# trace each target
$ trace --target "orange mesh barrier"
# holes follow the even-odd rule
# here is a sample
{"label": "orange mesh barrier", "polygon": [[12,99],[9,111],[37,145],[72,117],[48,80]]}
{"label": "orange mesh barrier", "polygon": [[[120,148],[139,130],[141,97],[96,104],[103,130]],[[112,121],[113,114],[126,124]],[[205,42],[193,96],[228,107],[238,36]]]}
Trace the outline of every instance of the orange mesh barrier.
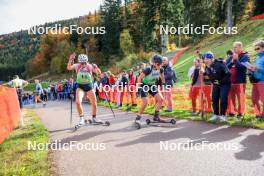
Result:
{"label": "orange mesh barrier", "polygon": [[5,140],[3,139],[7,138],[14,128],[18,126],[19,121],[21,113],[19,105],[19,103],[17,95],[16,90],[12,88],[8,88],[1,86],[0,87],[0,144]]}

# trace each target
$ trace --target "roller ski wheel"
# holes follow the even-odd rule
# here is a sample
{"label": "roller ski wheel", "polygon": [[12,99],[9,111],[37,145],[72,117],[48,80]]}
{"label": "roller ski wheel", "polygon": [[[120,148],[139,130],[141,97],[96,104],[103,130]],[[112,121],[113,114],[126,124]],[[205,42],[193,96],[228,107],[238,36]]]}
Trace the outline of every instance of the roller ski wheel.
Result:
{"label": "roller ski wheel", "polygon": [[102,121],[94,122],[93,120],[89,119],[87,122],[91,125],[100,125],[109,126],[112,124],[108,121]]}
{"label": "roller ski wheel", "polygon": [[171,119],[170,122],[171,124],[175,125],[176,124],[176,120],[175,119]]}
{"label": "roller ski wheel", "polygon": [[174,119],[162,119],[161,118],[157,119],[153,120],[155,119],[146,119],[146,124],[149,125],[157,123],[169,123],[175,125],[176,124],[176,120]]}
{"label": "roller ski wheel", "polygon": [[87,125],[88,123],[89,122],[85,119],[83,124],[80,124],[80,123],[76,125],[75,124],[74,131],[76,131],[82,127]]}
{"label": "roller ski wheel", "polygon": [[136,128],[137,129],[141,129],[141,122],[136,120],[134,123],[134,124]]}

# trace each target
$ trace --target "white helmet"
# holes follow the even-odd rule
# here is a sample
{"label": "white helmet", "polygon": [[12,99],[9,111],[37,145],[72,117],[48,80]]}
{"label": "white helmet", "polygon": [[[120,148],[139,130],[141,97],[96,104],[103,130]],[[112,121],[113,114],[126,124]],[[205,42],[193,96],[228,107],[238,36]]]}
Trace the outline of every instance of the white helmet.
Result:
{"label": "white helmet", "polygon": [[88,56],[85,54],[80,54],[78,57],[78,61],[79,63],[88,62]]}

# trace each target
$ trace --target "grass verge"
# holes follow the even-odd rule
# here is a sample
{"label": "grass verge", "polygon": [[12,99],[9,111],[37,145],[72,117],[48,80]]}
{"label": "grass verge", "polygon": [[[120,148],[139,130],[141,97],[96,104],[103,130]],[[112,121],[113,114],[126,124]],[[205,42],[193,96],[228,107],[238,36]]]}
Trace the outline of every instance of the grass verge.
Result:
{"label": "grass verge", "polygon": [[[259,119],[256,119],[255,116],[251,115],[247,115],[240,119],[234,118],[227,118],[227,122],[222,123],[218,122],[217,123],[225,125],[234,126],[244,127],[260,129],[264,129],[264,121]],[[204,121],[208,123],[213,123],[207,120],[213,115],[211,114],[209,114],[209,113],[205,115],[205,118],[201,118],[201,116],[192,116],[190,111],[186,110],[175,110],[175,109],[171,112],[165,112],[164,109],[161,109],[160,114],[165,117],[173,118],[190,120],[197,121]],[[154,106],[148,106],[143,113],[153,115],[154,113]],[[109,105],[107,102],[103,101],[99,101],[98,104],[99,106],[103,106],[108,107]],[[139,104],[137,107],[133,107],[129,110],[133,112],[138,112],[139,108]],[[116,109],[118,108],[116,104],[111,103],[111,107],[114,109]],[[128,109],[126,105],[123,105],[121,109],[122,110],[126,111]]]}
{"label": "grass verge", "polygon": [[0,146],[0,175],[3,176],[15,175],[24,176],[32,175],[33,176],[38,175],[44,176],[49,175],[49,169],[50,165],[48,159],[48,151],[44,150],[28,150],[28,141],[39,143],[48,143],[49,135],[47,129],[43,125],[40,120],[37,116],[35,112],[31,110],[25,110],[25,115],[24,119],[25,121],[25,127],[15,129],[10,135]]}

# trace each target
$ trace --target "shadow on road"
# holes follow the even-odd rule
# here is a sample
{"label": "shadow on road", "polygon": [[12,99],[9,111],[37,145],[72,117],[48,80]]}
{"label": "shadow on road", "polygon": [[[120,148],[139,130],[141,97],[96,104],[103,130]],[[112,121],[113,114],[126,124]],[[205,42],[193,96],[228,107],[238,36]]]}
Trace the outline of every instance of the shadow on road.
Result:
{"label": "shadow on road", "polygon": [[240,160],[256,160],[262,158],[262,157],[261,153],[264,152],[264,132],[259,135],[250,135],[239,143],[242,145],[243,145],[243,150],[235,154],[235,157]]}

